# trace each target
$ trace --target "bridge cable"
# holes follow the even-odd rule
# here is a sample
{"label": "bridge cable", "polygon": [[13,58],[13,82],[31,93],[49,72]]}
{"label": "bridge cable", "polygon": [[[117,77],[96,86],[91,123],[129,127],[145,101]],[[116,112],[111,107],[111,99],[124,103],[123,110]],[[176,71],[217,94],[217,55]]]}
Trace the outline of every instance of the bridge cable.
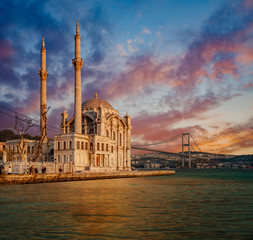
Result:
{"label": "bridge cable", "polygon": [[178,135],[168,139],[166,139],[162,141],[154,143],[141,145],[132,145],[135,146],[150,146],[157,145],[170,142],[174,141],[181,137],[181,134]]}
{"label": "bridge cable", "polygon": [[[0,110],[0,113],[2,113],[10,117],[15,118],[17,117],[15,116],[13,116],[7,113]],[[23,122],[26,122],[27,124],[27,121],[23,119],[19,118],[17,119]],[[40,127],[40,125],[33,123],[33,126]],[[55,130],[50,130],[53,131],[56,133],[59,133]]]}
{"label": "bridge cable", "polygon": [[195,141],[191,134],[190,135],[190,136],[199,150],[201,153],[201,151],[198,145]]}
{"label": "bridge cable", "polygon": [[[36,122],[40,123],[40,121],[36,119],[32,118],[28,116],[17,112],[7,107],[0,105],[0,107],[7,109],[10,111],[11,111],[19,115],[30,119]],[[47,124],[47,127],[56,128],[54,129],[60,130],[60,128]],[[4,113],[3,111],[2,113]]]}

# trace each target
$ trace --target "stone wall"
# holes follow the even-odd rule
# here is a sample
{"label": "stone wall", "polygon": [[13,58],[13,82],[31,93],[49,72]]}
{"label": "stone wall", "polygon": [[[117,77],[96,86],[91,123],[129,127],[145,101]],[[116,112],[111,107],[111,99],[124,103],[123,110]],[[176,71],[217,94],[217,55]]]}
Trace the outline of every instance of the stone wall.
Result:
{"label": "stone wall", "polygon": [[129,172],[122,172],[100,173],[92,173],[70,174],[34,174],[12,175],[0,175],[0,185],[7,184],[18,184],[41,183],[55,182],[72,181],[76,181],[91,180],[102,179],[125,178],[142,177],[155,176],[170,175],[174,175],[176,171],[172,170],[165,170],[161,171],[143,171],[139,172],[135,171]]}
{"label": "stone wall", "polygon": [[60,166],[63,171],[63,173],[72,173],[74,170],[74,166],[73,168],[72,163],[63,163],[45,162],[32,162],[20,161],[16,161],[8,162],[4,163],[0,161],[0,165],[2,165],[4,166],[4,170],[7,175],[9,167],[10,165],[11,167],[11,173],[14,174],[23,174],[27,173],[30,167],[33,166],[34,170],[36,168],[38,169],[38,173],[42,173],[42,168],[43,166],[46,167],[46,173],[51,174],[59,173]]}

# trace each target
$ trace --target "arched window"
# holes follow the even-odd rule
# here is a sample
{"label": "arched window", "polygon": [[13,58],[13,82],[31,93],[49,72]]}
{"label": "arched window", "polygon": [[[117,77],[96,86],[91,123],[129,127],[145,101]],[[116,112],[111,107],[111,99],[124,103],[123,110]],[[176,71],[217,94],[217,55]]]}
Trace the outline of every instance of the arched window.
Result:
{"label": "arched window", "polygon": [[113,140],[115,140],[115,132],[113,132]]}
{"label": "arched window", "polygon": [[110,131],[106,130],[106,137],[109,137],[109,132]]}

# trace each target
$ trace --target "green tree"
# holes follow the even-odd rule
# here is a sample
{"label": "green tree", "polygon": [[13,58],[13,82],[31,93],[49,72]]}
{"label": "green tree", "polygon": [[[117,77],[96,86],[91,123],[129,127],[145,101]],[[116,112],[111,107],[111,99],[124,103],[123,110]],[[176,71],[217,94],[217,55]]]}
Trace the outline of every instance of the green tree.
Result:
{"label": "green tree", "polygon": [[7,129],[3,129],[5,130],[0,131],[0,141],[6,142],[5,141],[19,138],[19,136],[15,134],[12,130]]}

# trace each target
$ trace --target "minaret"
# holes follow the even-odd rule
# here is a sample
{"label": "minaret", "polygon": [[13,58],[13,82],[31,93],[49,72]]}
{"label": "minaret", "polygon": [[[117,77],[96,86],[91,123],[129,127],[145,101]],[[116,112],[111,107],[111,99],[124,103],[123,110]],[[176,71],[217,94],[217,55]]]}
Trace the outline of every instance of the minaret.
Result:
{"label": "minaret", "polygon": [[40,128],[42,140],[44,137],[44,141],[47,141],[47,105],[46,86],[46,81],[48,74],[48,73],[46,70],[46,52],[44,40],[44,34],[42,39],[41,58],[41,69],[39,70],[39,74],[41,81],[40,103]]}
{"label": "minaret", "polygon": [[75,133],[77,133],[81,134],[82,132],[82,123],[81,104],[81,69],[83,65],[83,61],[81,58],[81,38],[79,34],[79,29],[78,20],[77,23],[76,27],[75,44],[75,59],[72,60],[73,65],[75,69]]}

